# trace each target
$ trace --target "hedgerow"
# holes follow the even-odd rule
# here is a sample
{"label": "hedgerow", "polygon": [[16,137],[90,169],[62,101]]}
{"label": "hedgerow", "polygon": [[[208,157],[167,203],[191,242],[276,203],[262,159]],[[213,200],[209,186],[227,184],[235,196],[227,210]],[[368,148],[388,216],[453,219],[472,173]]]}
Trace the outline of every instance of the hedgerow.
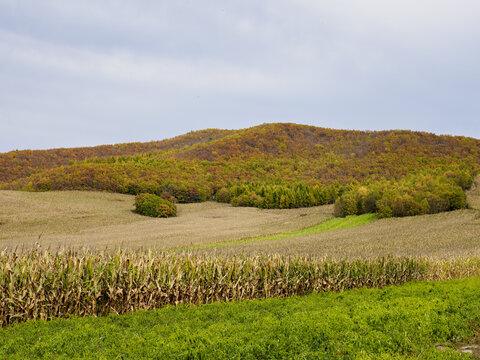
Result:
{"label": "hedgerow", "polygon": [[231,184],[218,190],[216,197],[217,201],[230,203],[234,206],[250,206],[269,209],[275,208],[280,209],[307,207],[329,204],[334,202],[336,197],[344,190],[341,185],[327,186],[319,184],[311,186],[305,183],[284,183],[272,184],[251,182],[253,183],[235,184]]}
{"label": "hedgerow", "polygon": [[336,200],[334,211],[336,216],[357,215],[367,213],[376,213],[380,218],[391,217],[399,217],[438,213],[441,212],[462,209],[467,207],[465,190],[469,188],[472,184],[473,173],[468,169],[450,169],[446,171],[440,170],[433,172],[427,172],[411,175],[399,181],[381,181],[363,185],[353,185],[348,189]]}

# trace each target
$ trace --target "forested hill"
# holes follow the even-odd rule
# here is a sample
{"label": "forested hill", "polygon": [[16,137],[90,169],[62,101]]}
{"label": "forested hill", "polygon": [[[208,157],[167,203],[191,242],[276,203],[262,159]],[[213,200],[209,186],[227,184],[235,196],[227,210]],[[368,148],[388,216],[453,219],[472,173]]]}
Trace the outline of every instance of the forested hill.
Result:
{"label": "forested hill", "polygon": [[384,131],[368,131],[336,130],[303,125],[278,123],[276,124],[266,124],[246,129],[238,130],[216,140],[199,144],[177,153],[175,158],[186,159],[213,160],[246,159],[256,157],[275,156],[285,158],[300,158],[314,161],[321,160],[330,155],[339,157],[343,159],[352,157],[359,159],[366,157],[373,158],[387,154],[397,153],[403,156],[411,156],[431,158],[454,157],[461,159],[480,157],[480,140],[466,137],[437,135],[429,133],[400,130]]}
{"label": "forested hill", "polygon": [[[438,187],[452,179],[464,188],[469,183],[467,179],[480,168],[480,139],[455,136],[440,136],[427,133],[398,130],[392,131],[363,131],[335,130],[295,124],[266,124],[239,130],[207,130],[194,132],[168,140],[148,143],[137,143],[86,148],[12,152],[0,155],[0,188],[31,190],[100,190],[134,194],[142,192],[156,193],[180,202],[189,202],[222,197],[217,192],[226,186],[229,190],[226,202],[247,193],[250,199],[238,203],[260,203],[257,196],[262,198],[267,190],[276,194],[272,201],[279,207],[281,195],[285,195],[285,207],[300,206],[331,202],[343,192],[342,187],[356,183],[366,184],[376,181],[405,179],[408,175],[435,172]],[[405,189],[417,187],[415,180],[400,183]],[[433,186],[429,175],[421,181],[430,190]],[[281,185],[283,189],[269,190],[260,184]],[[381,192],[392,187],[383,185],[375,188]],[[248,184],[248,188],[232,188],[233,185]],[[304,194],[300,202],[298,193]],[[320,185],[323,190],[313,190]]]}
{"label": "forested hill", "polygon": [[18,150],[5,153],[0,153],[0,182],[7,182],[24,177],[39,171],[70,164],[71,162],[82,161],[86,159],[136,155],[153,151],[165,151],[185,148],[195,144],[213,140],[230,134],[232,130],[205,129],[200,131],[192,132],[179,136],[173,138],[160,141],[126,143],[113,145],[103,145],[91,147],[69,148],[64,148],[44,150]]}

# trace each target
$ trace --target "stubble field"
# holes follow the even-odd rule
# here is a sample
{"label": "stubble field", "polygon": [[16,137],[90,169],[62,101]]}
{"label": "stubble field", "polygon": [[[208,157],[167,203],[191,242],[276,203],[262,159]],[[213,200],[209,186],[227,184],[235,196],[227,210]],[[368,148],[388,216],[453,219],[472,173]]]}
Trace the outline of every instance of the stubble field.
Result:
{"label": "stubble field", "polygon": [[[45,248],[78,248],[87,247],[91,249],[120,248],[151,248],[161,250],[191,251],[219,255],[246,254],[269,254],[302,255],[338,258],[369,258],[381,256],[408,256],[441,258],[480,256],[480,178],[477,178],[473,187],[468,194],[469,209],[432,215],[353,222],[350,227],[343,225],[329,227],[327,221],[333,222],[333,206],[329,206],[284,210],[265,210],[254,208],[244,208],[212,202],[193,204],[178,204],[178,218],[152,219],[133,213],[133,196],[96,192],[55,192],[35,193],[8,191],[0,191],[0,247],[9,249],[17,247],[30,248],[38,244]],[[327,225],[322,231],[301,231],[322,223]],[[264,237],[273,233],[279,236]]]}
{"label": "stubble field", "polygon": [[0,248],[32,248],[38,243],[43,247],[60,248],[74,248],[85,247],[102,249],[109,248],[152,248],[161,249],[192,246],[255,237],[275,233],[291,232],[315,225],[332,217],[332,206],[285,210],[263,210],[255,208],[235,208],[230,205],[211,202],[195,204],[177,204],[178,216],[174,218],[162,219],[149,218],[134,213],[134,196],[97,192],[49,192],[37,193],[10,191],[0,191]]}

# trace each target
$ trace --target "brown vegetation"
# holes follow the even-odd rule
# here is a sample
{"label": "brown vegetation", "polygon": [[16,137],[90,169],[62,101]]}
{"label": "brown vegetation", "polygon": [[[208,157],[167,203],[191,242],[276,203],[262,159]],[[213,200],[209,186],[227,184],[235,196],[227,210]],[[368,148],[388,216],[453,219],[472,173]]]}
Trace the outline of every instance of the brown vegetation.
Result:
{"label": "brown vegetation", "polygon": [[329,256],[337,259],[348,258],[370,258],[378,256],[411,256],[430,257],[444,259],[455,257],[480,256],[480,218],[474,210],[460,210],[447,213],[400,218],[381,219],[360,227],[338,230],[315,234],[263,242],[233,245],[218,248],[201,250],[201,252],[215,253],[219,255],[238,254],[280,254],[287,255],[291,254],[323,256]]}
{"label": "brown vegetation", "polygon": [[[229,205],[210,202],[195,204],[177,204],[179,217],[166,219],[147,219],[133,212],[134,197],[127,195],[87,192],[49,192],[37,193],[0,191],[0,200],[3,205],[0,214],[0,247],[14,248],[18,245],[30,248],[38,241],[45,247],[60,247],[119,248],[149,248],[164,249],[204,245],[237,240],[271,234],[291,232],[315,225],[332,217],[333,206],[324,206],[300,209],[268,210],[253,208],[236,208]],[[470,256],[480,256],[480,207],[439,214],[400,218],[382,219],[360,227],[330,231],[322,233],[256,243],[239,244],[201,250],[210,254],[270,254],[330,256],[336,258],[369,258],[379,256],[421,256],[443,258]],[[478,203],[480,187],[476,186],[467,195],[471,207]]]}
{"label": "brown vegetation", "polygon": [[227,241],[276,233],[296,231],[319,223],[332,217],[332,206],[285,210],[264,210],[253,208],[235,208],[229,205],[210,202],[195,204],[177,204],[178,213],[176,218],[160,219],[148,218],[134,213],[134,196],[117,194],[94,192],[42,192],[38,193],[10,191],[0,191],[0,223],[0,248],[33,247],[37,241],[44,247],[60,248],[65,247],[116,248],[120,247],[137,248],[155,248],[159,249],[206,244]]}
{"label": "brown vegetation", "polygon": [[0,326],[33,319],[50,319],[58,317],[118,314],[142,309],[146,310],[183,303],[194,304],[308,294],[314,291],[340,291],[361,287],[382,287],[414,280],[443,279],[480,273],[480,259],[463,262],[448,262],[436,263],[425,260],[405,259],[378,259],[370,261],[333,261],[326,259],[272,256],[266,257],[237,257],[229,258],[201,257],[188,255],[180,256],[149,252],[144,253],[119,251],[115,253],[65,252],[52,253],[40,250],[35,250],[22,253],[6,252],[0,253]]}
{"label": "brown vegetation", "polygon": [[254,243],[232,245],[219,248],[201,250],[201,252],[214,252],[218,255],[233,254],[295,254],[304,255],[327,256],[339,259],[348,258],[370,258],[378,256],[403,256],[430,257],[440,259],[449,259],[455,257],[480,256],[480,193],[480,176],[476,178],[474,187],[468,193],[468,199],[471,209],[431,215],[413,216],[408,217],[383,219],[358,227],[271,241]]}

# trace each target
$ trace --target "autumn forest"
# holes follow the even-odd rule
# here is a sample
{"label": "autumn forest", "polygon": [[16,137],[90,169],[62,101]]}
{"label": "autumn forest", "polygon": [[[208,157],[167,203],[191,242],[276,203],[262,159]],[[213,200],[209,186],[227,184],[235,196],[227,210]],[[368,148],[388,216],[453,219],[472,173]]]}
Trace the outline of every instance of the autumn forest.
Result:
{"label": "autumn forest", "polygon": [[133,143],[82,148],[14,151],[0,155],[0,188],[33,191],[62,190],[96,190],[129,194],[152,193],[172,202],[185,203],[213,200],[230,203],[235,206],[253,206],[263,208],[293,208],[335,203],[335,215],[342,216],[375,212],[380,217],[405,216],[434,213],[467,207],[465,191],[480,168],[480,140],[466,137],[440,136],[428,133],[398,130],[374,132],[366,131],[335,130],[295,124],[265,124],[251,128],[239,130],[223,130],[211,129],[193,132],[167,140],[144,143]]}

